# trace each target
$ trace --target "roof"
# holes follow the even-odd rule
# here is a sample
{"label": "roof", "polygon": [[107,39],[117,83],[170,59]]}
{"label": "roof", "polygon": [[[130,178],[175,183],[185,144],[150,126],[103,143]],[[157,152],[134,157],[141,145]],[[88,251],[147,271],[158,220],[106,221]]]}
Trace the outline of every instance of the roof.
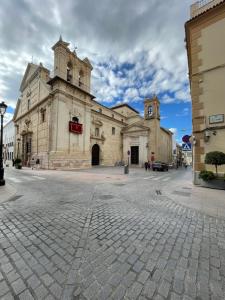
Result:
{"label": "roof", "polygon": [[160,127],[162,130],[171,135],[173,135],[173,134],[170,130],[163,128],[165,127]]}
{"label": "roof", "polygon": [[54,76],[54,77],[50,79],[47,83],[51,85],[52,85],[55,81],[60,80],[70,85],[71,86],[76,88],[81,91],[90,96],[92,100],[96,97],[78,86],[74,85],[73,84],[58,76]]}
{"label": "roof", "polygon": [[138,114],[139,114],[139,112],[126,103],[124,103],[111,107],[111,109],[114,109],[122,107],[126,107]]}
{"label": "roof", "polygon": [[185,24],[187,24],[196,19],[200,17],[209,11],[215,8],[216,7],[223,5],[225,2],[225,0],[222,1],[222,0],[221,1],[221,2],[216,4],[213,6],[212,6],[205,10],[201,13],[195,16],[186,22]]}

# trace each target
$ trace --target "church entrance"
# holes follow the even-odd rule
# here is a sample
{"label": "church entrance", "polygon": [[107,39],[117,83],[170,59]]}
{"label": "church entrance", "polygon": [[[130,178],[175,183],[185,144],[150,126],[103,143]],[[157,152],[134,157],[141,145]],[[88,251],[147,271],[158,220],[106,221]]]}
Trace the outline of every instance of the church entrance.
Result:
{"label": "church entrance", "polygon": [[92,164],[93,166],[98,165],[99,165],[100,159],[100,149],[99,145],[95,144],[94,146],[93,144],[92,151]]}
{"label": "church entrance", "polygon": [[131,146],[131,164],[139,164],[139,146]]}
{"label": "church entrance", "polygon": [[24,136],[23,134],[22,141],[22,162],[24,166],[29,166],[30,164],[31,157],[32,145],[32,135],[30,134],[25,134]]}

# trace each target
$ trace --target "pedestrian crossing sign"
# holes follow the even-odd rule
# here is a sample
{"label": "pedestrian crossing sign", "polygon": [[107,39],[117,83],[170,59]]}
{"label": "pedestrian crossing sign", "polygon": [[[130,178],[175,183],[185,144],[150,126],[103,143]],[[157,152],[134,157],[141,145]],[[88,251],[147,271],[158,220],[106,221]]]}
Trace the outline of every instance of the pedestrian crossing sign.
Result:
{"label": "pedestrian crossing sign", "polygon": [[182,146],[182,150],[185,151],[191,151],[192,150],[191,143],[183,143]]}

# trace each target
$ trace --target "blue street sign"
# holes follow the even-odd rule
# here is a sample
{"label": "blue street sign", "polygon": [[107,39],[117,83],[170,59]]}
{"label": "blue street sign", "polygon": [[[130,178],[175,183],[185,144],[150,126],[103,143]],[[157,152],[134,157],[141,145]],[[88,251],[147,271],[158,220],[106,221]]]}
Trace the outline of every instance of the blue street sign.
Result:
{"label": "blue street sign", "polygon": [[192,146],[191,143],[183,143],[182,146],[182,150],[185,151],[191,151],[192,150]]}

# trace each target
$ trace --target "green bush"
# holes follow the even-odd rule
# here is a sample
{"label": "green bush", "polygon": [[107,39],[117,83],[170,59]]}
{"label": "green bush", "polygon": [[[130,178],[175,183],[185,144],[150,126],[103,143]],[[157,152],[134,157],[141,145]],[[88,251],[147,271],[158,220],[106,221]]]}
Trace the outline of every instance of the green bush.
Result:
{"label": "green bush", "polygon": [[15,165],[21,164],[22,162],[23,161],[19,158],[16,158],[14,162]]}
{"label": "green bush", "polygon": [[204,170],[205,171],[201,171],[199,174],[199,178],[203,179],[205,181],[209,181],[215,179],[215,176],[213,172],[212,171],[208,171]]}

